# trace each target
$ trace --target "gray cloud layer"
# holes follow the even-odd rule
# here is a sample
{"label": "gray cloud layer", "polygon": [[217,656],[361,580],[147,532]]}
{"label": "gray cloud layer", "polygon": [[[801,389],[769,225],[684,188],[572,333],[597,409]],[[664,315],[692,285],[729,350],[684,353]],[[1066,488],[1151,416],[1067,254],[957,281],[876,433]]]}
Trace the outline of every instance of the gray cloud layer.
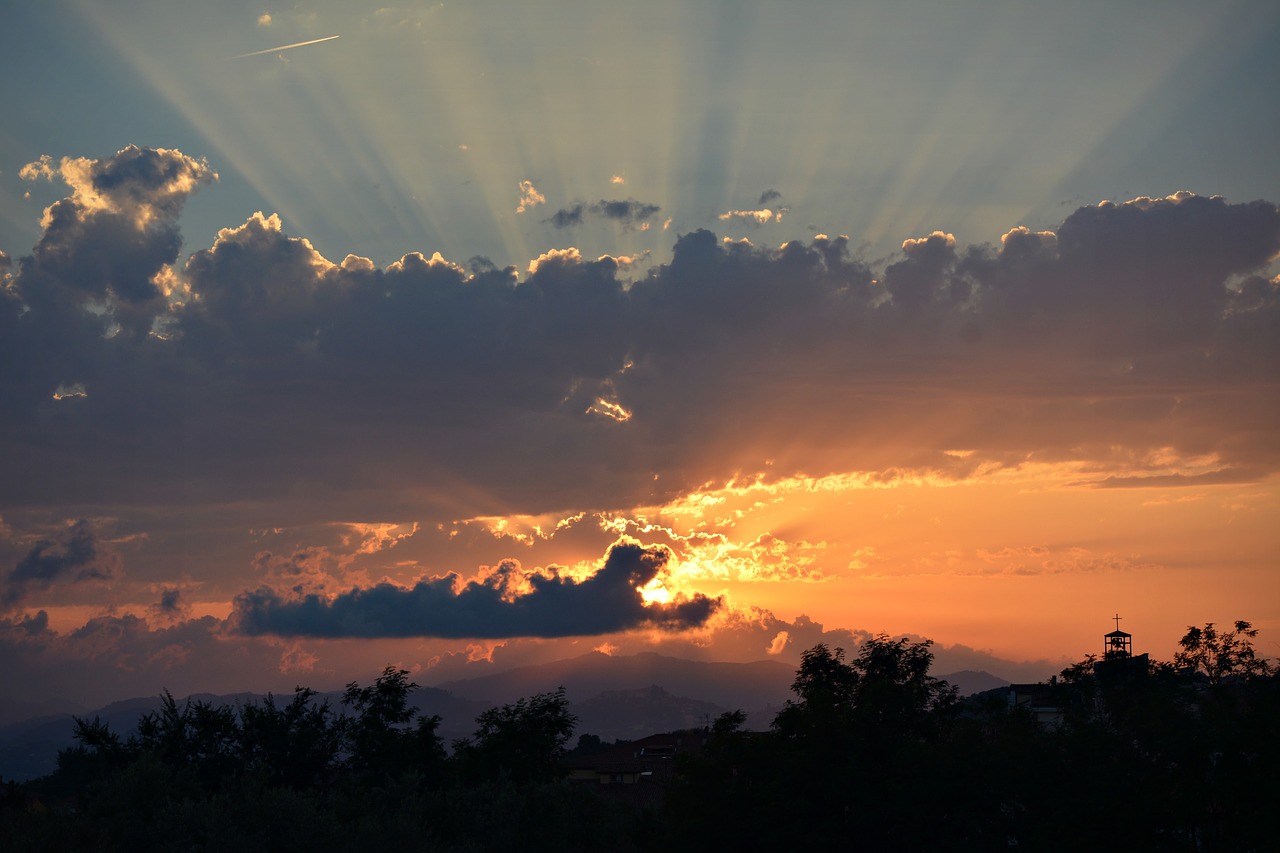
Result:
{"label": "gray cloud layer", "polygon": [[237,597],[232,619],[240,631],[251,634],[316,637],[420,637],[496,639],[519,637],[563,637],[607,634],[649,625],[674,630],[700,626],[720,607],[720,600],[698,595],[688,600],[646,605],[637,589],[658,576],[670,558],[667,549],[624,542],[612,545],[601,569],[585,581],[531,574],[526,578],[531,588],[519,596],[507,594],[521,569],[513,561],[505,564],[483,581],[470,581],[458,587],[457,575],[420,581],[409,589],[388,583],[342,593],[330,600],[313,594],[289,601],[266,587]]}
{"label": "gray cloud layer", "polygon": [[[90,502],[157,505],[279,500],[309,517],[413,517],[637,505],[741,473],[811,473],[916,466],[958,472],[980,462],[1085,459],[1106,474],[1141,476],[1150,456],[1216,458],[1219,471],[1265,474],[1280,467],[1274,436],[1280,420],[1273,370],[1280,357],[1280,304],[1276,283],[1254,275],[1280,248],[1280,212],[1269,202],[1236,203],[1189,195],[1080,208],[1051,233],[1012,229],[997,246],[962,246],[944,233],[907,241],[896,262],[878,271],[851,254],[847,239],[822,237],[766,249],[697,231],[678,238],[672,260],[632,283],[622,282],[613,259],[546,258],[522,281],[513,268],[467,270],[413,253],[383,270],[356,256],[333,264],[270,217],[256,215],[180,263],[176,218],[188,194],[214,177],[207,166],[178,152],[130,148],[104,160],[61,167],[77,194],[51,207],[44,235],[31,255],[18,259],[0,299],[0,423],[5,433],[0,508]],[[962,462],[944,450],[973,450]]]}

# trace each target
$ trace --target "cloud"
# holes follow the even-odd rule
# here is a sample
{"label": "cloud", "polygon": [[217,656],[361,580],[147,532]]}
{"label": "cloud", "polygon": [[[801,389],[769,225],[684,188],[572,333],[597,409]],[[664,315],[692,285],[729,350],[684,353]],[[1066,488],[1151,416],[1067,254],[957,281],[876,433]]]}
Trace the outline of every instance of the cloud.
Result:
{"label": "cloud", "polygon": [[1255,482],[1263,477],[1263,471],[1244,468],[1232,468],[1195,474],[1174,473],[1170,474],[1149,474],[1129,476],[1109,476],[1101,480],[1087,483],[1093,487],[1109,489],[1134,488],[1201,487],[1199,486]]}
{"label": "cloud", "polygon": [[525,213],[528,209],[546,202],[545,196],[536,189],[530,180],[521,180],[518,185],[520,192],[519,202],[515,212],[519,214]]}
{"label": "cloud", "polygon": [[22,604],[34,590],[46,590],[56,585],[116,579],[120,572],[120,559],[118,555],[100,545],[88,521],[81,519],[69,527],[61,537],[39,540],[5,577],[0,595],[0,609],[10,609]]}
{"label": "cloud", "polygon": [[[744,583],[785,581],[818,583],[833,579],[821,567],[820,562],[827,548],[826,543],[802,541],[790,542],[769,533],[762,533],[749,542],[736,542],[726,533],[698,531],[683,535],[672,527],[661,526],[659,522],[663,509],[645,510],[644,521],[616,516],[602,517],[600,521],[602,527],[621,531],[628,530],[651,535],[658,534],[669,537],[680,558],[680,577],[686,581],[712,580],[721,581],[730,580]],[[733,519],[729,516],[716,519],[716,527],[727,527]]]}
{"label": "cloud", "polygon": [[152,223],[173,220],[180,212],[186,200],[200,185],[219,178],[204,161],[191,158],[176,150],[141,148],[130,144],[107,159],[63,157],[56,167],[48,154],[22,168],[19,175],[25,180],[61,178],[74,192],[73,196],[46,209],[42,223],[46,229],[59,220],[101,213],[121,214],[140,228]]}
{"label": "cloud", "polygon": [[178,258],[181,240],[175,223],[188,197],[202,185],[218,179],[204,161],[193,159],[176,150],[139,148],[131,145],[104,159],[64,157],[57,165],[47,155],[21,169],[24,180],[60,179],[72,189],[72,195],[46,207],[42,220],[43,233],[31,256],[21,260],[17,284],[20,298],[39,313],[33,318],[44,334],[78,335],[76,327],[126,331],[134,338],[147,334],[167,306],[157,277]]}
{"label": "cloud", "polygon": [[266,587],[237,596],[232,622],[245,634],[327,637],[429,637],[495,639],[527,636],[548,637],[592,636],[647,626],[676,630],[701,626],[723,603],[700,594],[664,604],[646,604],[638,589],[661,575],[670,557],[663,547],[645,547],[630,539],[612,545],[599,571],[581,582],[559,574],[526,573],[515,560],[507,561],[477,580],[463,582],[455,575],[420,581],[409,589],[385,582],[369,588],[356,588],[329,599],[313,594],[291,600]]}
{"label": "cloud", "polygon": [[159,599],[147,609],[148,618],[160,625],[170,625],[190,619],[192,611],[192,605],[190,601],[190,588],[179,585],[172,585],[166,584],[159,587]]}
{"label": "cloud", "polygon": [[[704,632],[666,636],[656,648],[663,654],[699,660],[759,661],[762,653],[792,665],[799,665],[803,652],[820,643],[854,652],[880,629],[873,630],[829,627],[803,614],[792,620],[780,618],[768,609],[750,606],[723,609]],[[962,645],[945,645],[940,643],[930,647],[935,656],[932,672],[939,675],[965,670],[982,670],[1013,681],[1036,681],[1060,670],[1065,662],[1031,661],[1012,661],[998,658],[989,651],[978,650]],[[616,654],[634,654],[638,649],[634,641],[622,643]],[[927,638],[914,634],[904,634],[891,625],[886,627],[893,634],[919,641]]]}
{"label": "cloud", "polygon": [[162,591],[160,600],[157,605],[157,609],[167,614],[171,614],[182,613],[184,606],[181,601],[181,590],[177,588],[167,588]]}
{"label": "cloud", "polygon": [[633,199],[624,200],[602,200],[591,205],[591,210],[598,215],[627,226],[634,226],[658,213],[661,209],[656,205],[640,202]]}
{"label": "cloud", "polygon": [[567,208],[560,209],[545,220],[557,228],[566,228],[581,225],[586,215],[609,220],[627,229],[645,226],[661,209],[656,205],[640,202],[633,199],[624,200],[601,200],[590,204],[579,202]]}
{"label": "cloud", "polygon": [[762,208],[771,203],[782,198],[782,194],[774,189],[767,189],[761,193],[757,203],[757,206]]}
{"label": "cloud", "polygon": [[340,525],[350,532],[342,537],[343,546],[351,546],[357,539],[356,550],[363,554],[373,554],[394,548],[417,533],[420,527],[418,523],[414,522],[409,524],[389,523],[344,523]]}
{"label": "cloud", "polygon": [[47,696],[71,696],[87,704],[100,704],[129,696],[154,695],[163,687],[180,696],[211,689],[240,690],[246,682],[277,690],[290,688],[293,683],[279,677],[276,651],[225,635],[219,620],[207,617],[157,626],[135,615],[98,615],[76,629],[61,634],[49,627],[47,614],[42,611],[35,616],[12,620],[0,618],[0,677],[8,684],[40,684],[48,691]]}
{"label": "cloud", "polygon": [[1137,556],[1095,551],[1078,546],[1053,548],[1036,545],[1034,546],[1008,547],[992,550],[979,549],[976,553],[977,558],[991,568],[977,572],[981,574],[1001,574],[1017,576],[1094,573],[1107,573],[1126,572],[1159,568],[1155,564],[1141,561]]}
{"label": "cloud", "polygon": [[261,551],[254,555],[252,566],[266,584],[286,589],[296,594],[323,594],[333,590],[346,588],[352,580],[346,570],[351,561],[350,557],[331,551],[328,547],[312,545],[294,548],[287,553],[279,554],[269,550]]}
{"label": "cloud", "polygon": [[87,392],[83,384],[79,383],[68,384],[64,383],[58,386],[54,391],[52,395],[54,400],[59,400],[87,397]]}
{"label": "cloud", "polygon": [[585,203],[580,202],[569,207],[558,210],[544,221],[551,223],[556,228],[567,228],[581,225],[587,208]]}
{"label": "cloud", "polygon": [[572,246],[566,249],[552,249],[542,254],[537,258],[530,262],[528,269],[529,274],[535,275],[541,271],[549,272],[558,268],[572,268],[581,264],[582,258],[580,251]]}
{"label": "cloud", "polygon": [[[651,506],[732,478],[899,471],[965,477],[1006,466],[1074,462],[1090,482],[1138,476],[1264,476],[1280,469],[1272,366],[1280,360],[1280,287],[1264,268],[1280,248],[1280,217],[1274,204],[1184,195],[1081,208],[1054,229],[1011,228],[988,244],[965,244],[943,231],[916,236],[883,268],[856,256],[847,238],[822,236],[772,247],[724,242],[707,230],[676,237],[670,258],[633,282],[622,258],[585,259],[575,248],[544,251],[526,271],[410,253],[384,268],[356,255],[334,264],[304,238],[287,234],[278,216],[256,213],[182,261],[173,216],[208,167],[177,153],[126,151],[88,168],[117,178],[61,201],[31,255],[15,259],[8,286],[0,290],[0,413],[7,441],[0,448],[0,508],[100,501],[166,507],[180,494],[187,512],[251,503],[288,516],[272,526],[362,518],[417,520]],[[1149,450],[1169,446],[1179,460],[1214,459],[1211,469],[1184,462],[1152,467]],[[618,220],[643,212],[627,201]]]}
{"label": "cloud", "polygon": [[28,181],[34,181],[39,179],[52,180],[59,175],[59,167],[54,165],[51,155],[43,154],[38,159],[23,166],[19,172],[19,178]]}
{"label": "cloud", "polygon": [[758,226],[773,222],[781,222],[784,216],[788,212],[788,208],[781,208],[775,209],[763,208],[752,210],[730,210],[718,215],[718,220],[750,225]]}
{"label": "cloud", "polygon": [[[0,619],[0,681],[39,688],[21,698],[67,697],[92,707],[125,697],[154,695],[165,687],[178,696],[199,692],[267,691],[288,692],[298,683],[298,673],[306,673],[306,685],[319,689],[337,689],[353,680],[367,680],[390,660],[423,669],[414,678],[427,684],[490,673],[495,665],[505,668],[574,657],[593,645],[608,654],[629,655],[647,651],[699,660],[758,661],[767,650],[776,649],[775,659],[797,666],[801,653],[819,642],[855,650],[872,632],[827,627],[804,616],[789,622],[759,608],[734,609],[724,606],[698,630],[683,632],[630,631],[602,637],[585,644],[575,637],[495,640],[468,643],[393,639],[343,643],[326,639],[287,639],[239,634],[212,616],[174,621],[126,615],[101,615],[72,630],[54,631],[47,611]],[[1016,663],[962,646],[937,645],[935,673],[980,668],[1013,680],[1032,681],[1046,677],[1066,663]],[[0,694],[0,717],[18,696]]]}

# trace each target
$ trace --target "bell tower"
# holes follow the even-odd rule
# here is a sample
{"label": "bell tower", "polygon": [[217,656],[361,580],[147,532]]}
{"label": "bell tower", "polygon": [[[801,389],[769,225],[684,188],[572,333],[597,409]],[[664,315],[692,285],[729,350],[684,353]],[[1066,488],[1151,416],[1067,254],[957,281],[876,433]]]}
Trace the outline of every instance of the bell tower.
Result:
{"label": "bell tower", "polygon": [[1104,638],[1104,647],[1103,660],[1124,660],[1132,657],[1132,635],[1119,629],[1120,616],[1116,614],[1113,618],[1116,623],[1116,629],[1106,634]]}
{"label": "bell tower", "polygon": [[1101,659],[1095,661],[1093,670],[1105,689],[1112,689],[1146,676],[1149,670],[1148,654],[1134,655],[1132,648],[1132,635],[1119,629],[1120,616],[1116,614],[1113,618],[1116,624],[1116,629],[1104,635],[1104,650]]}

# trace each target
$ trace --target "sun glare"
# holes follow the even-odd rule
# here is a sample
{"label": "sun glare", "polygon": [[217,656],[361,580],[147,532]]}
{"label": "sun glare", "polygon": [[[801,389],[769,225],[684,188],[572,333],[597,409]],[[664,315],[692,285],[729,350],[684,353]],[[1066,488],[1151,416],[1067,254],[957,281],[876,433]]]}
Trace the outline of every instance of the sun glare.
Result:
{"label": "sun glare", "polygon": [[672,597],[670,592],[664,585],[662,579],[655,578],[646,584],[637,588],[645,605],[658,604],[666,604],[670,602]]}

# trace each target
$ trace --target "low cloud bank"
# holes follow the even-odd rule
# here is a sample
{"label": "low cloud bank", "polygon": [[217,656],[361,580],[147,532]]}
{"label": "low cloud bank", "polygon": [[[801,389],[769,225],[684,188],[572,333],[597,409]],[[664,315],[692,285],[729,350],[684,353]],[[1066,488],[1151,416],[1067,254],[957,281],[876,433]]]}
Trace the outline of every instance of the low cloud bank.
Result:
{"label": "low cloud bank", "polygon": [[632,541],[612,545],[599,572],[584,580],[524,572],[511,560],[485,578],[460,584],[456,574],[419,582],[408,588],[383,582],[366,589],[356,588],[329,599],[313,594],[291,600],[266,587],[237,596],[232,621],[242,633],[308,637],[427,637],[465,639],[503,639],[517,637],[562,637],[600,635],[648,626],[674,631],[701,626],[721,605],[721,600],[701,595],[664,604],[646,603],[638,589],[660,575],[671,555],[664,547],[645,547]]}

